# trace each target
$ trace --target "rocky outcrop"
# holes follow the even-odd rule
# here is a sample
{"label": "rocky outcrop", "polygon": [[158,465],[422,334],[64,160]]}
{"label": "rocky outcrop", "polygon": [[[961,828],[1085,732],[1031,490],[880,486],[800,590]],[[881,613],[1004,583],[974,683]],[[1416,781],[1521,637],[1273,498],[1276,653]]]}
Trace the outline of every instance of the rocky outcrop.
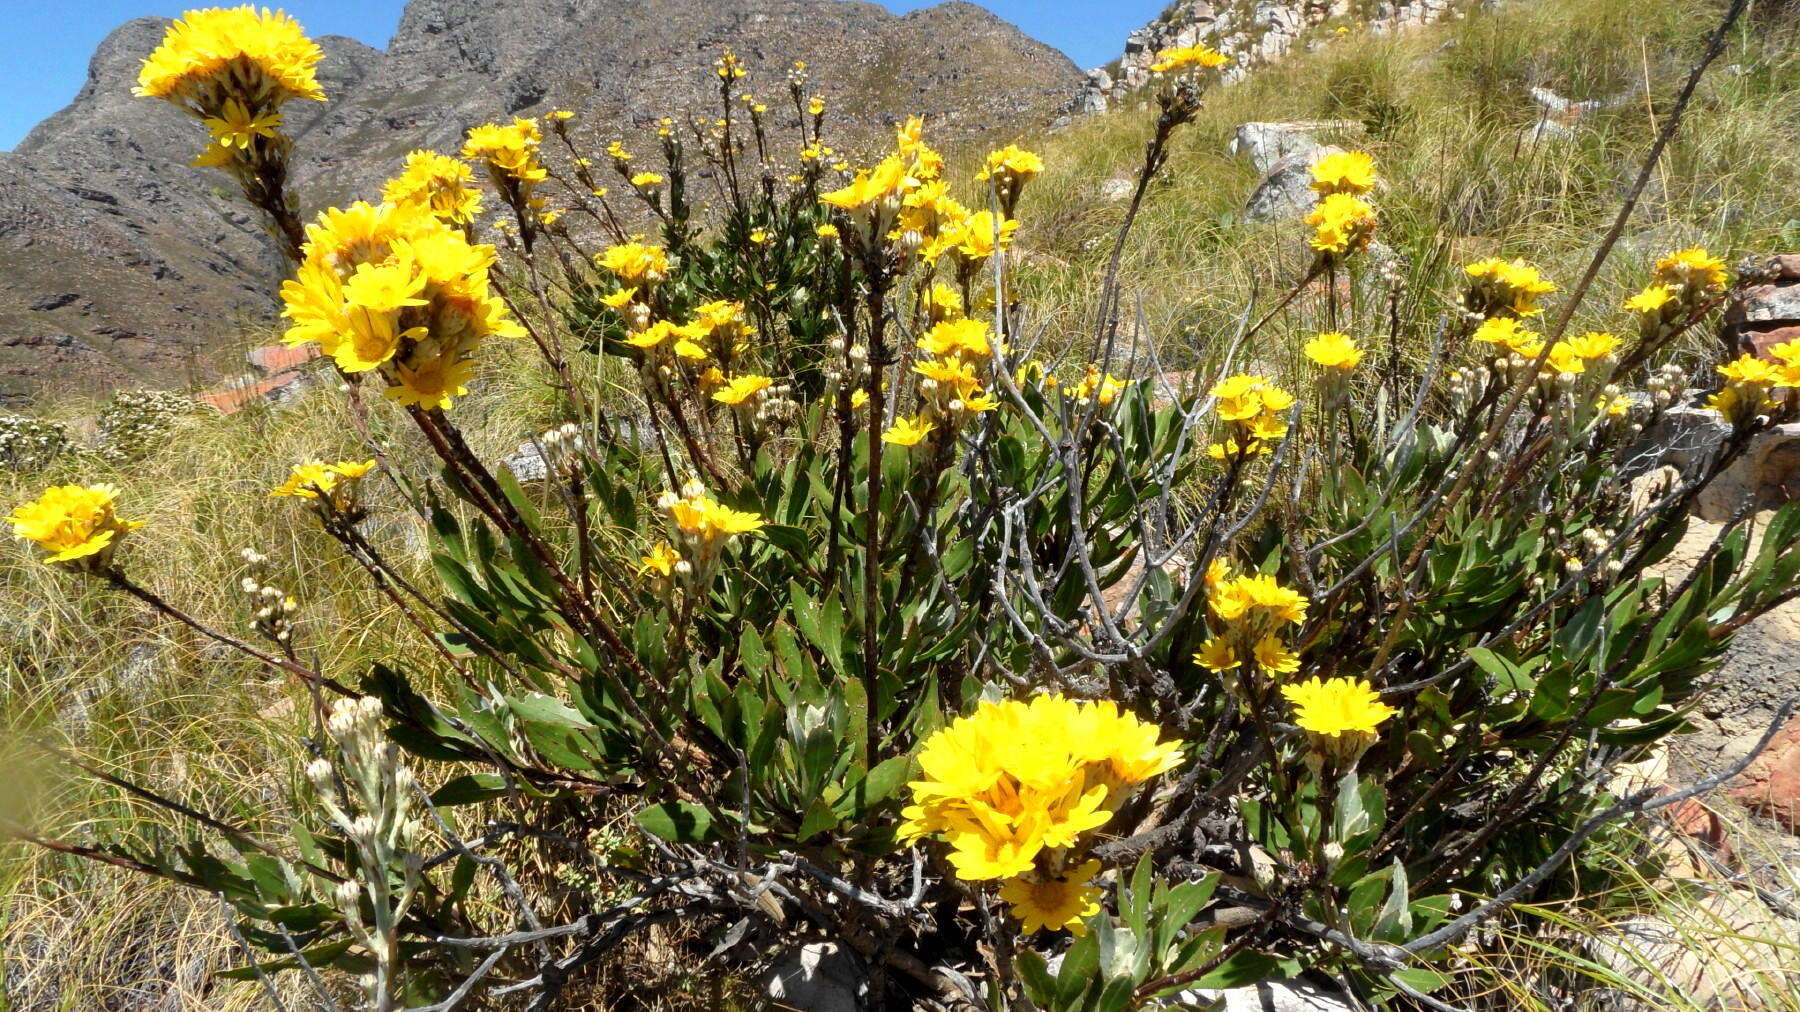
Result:
{"label": "rocky outcrop", "polygon": [[[1067,58],[972,4],[952,2],[896,17],[874,4],[836,0],[410,0],[386,52],[344,38],[323,36],[321,77],[330,102],[289,104],[286,127],[296,136],[295,182],[310,209],[373,194],[410,148],[456,149],[467,127],[491,118],[570,108],[580,114],[578,136],[599,141],[634,135],[655,118],[717,100],[705,70],[721,45],[731,44],[745,60],[759,92],[779,92],[793,60],[806,60],[813,89],[832,98],[834,146],[853,149],[907,114],[924,114],[941,142],[1018,136],[1059,112],[1082,78]],[[0,153],[0,403],[49,387],[102,384],[177,385],[192,379],[208,345],[249,325],[270,323],[282,266],[258,219],[235,198],[225,175],[188,167],[204,132],[165,104],[130,95],[139,62],[159,41],[167,21],[144,17],[119,27],[98,47],[76,100],[38,126],[13,152]]]}
{"label": "rocky outcrop", "polygon": [[1334,19],[1364,25],[1368,31],[1379,34],[1431,23],[1455,12],[1458,0],[1406,0],[1371,4],[1357,0],[1178,0],[1155,21],[1129,35],[1124,51],[1115,64],[1091,71],[1074,105],[1083,112],[1100,112],[1144,86],[1152,78],[1151,66],[1161,50],[1205,42],[1233,59],[1221,73],[1228,83],[1277,60],[1304,44],[1308,30]]}

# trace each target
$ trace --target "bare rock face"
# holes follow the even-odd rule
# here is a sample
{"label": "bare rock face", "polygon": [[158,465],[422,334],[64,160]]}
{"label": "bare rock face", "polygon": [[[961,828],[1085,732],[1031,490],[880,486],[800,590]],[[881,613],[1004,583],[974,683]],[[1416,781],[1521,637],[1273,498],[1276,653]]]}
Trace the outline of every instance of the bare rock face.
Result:
{"label": "bare rock face", "polygon": [[[953,2],[895,17],[874,4],[826,0],[410,0],[386,52],[337,36],[317,39],[327,54],[319,72],[330,102],[290,102],[283,114],[296,142],[295,182],[308,211],[371,196],[414,147],[454,152],[467,128],[492,118],[568,108],[579,113],[577,136],[599,146],[616,137],[637,138],[656,117],[697,109],[716,97],[707,70],[721,45],[731,45],[751,68],[750,83],[775,103],[793,60],[807,61],[812,87],[832,102],[833,145],[851,150],[875,142],[907,114],[923,114],[938,143],[1011,139],[1056,115],[1085,78],[1067,58],[972,4]],[[56,387],[124,383],[173,386],[196,377],[193,361],[208,346],[250,324],[272,323],[283,266],[259,219],[245,207],[224,174],[187,166],[204,141],[203,129],[164,103],[131,96],[139,63],[159,42],[167,20],[141,17],[116,29],[95,51],[84,87],[71,104],[39,125],[13,152],[0,152],[0,404]]]}

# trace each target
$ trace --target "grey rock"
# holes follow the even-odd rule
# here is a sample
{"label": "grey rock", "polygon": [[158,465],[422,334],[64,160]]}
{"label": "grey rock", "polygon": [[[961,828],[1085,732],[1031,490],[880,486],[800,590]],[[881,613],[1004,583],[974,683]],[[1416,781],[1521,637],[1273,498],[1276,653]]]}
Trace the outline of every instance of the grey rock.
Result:
{"label": "grey rock", "polygon": [[1132,180],[1123,178],[1110,178],[1101,183],[1099,190],[1100,196],[1104,199],[1110,201],[1121,201],[1128,200],[1134,192],[1136,183]]}
{"label": "grey rock", "polygon": [[868,974],[859,960],[836,942],[819,942],[799,946],[782,953],[762,977],[760,983],[763,994],[774,1003],[774,1007],[802,1012],[853,1012],[868,1007],[869,989]]}
{"label": "grey rock", "polygon": [[516,450],[502,461],[502,466],[508,469],[521,484],[543,481],[549,472],[548,464],[537,442],[528,440],[520,444]]}
{"label": "grey rock", "polygon": [[[1775,508],[1800,498],[1800,422],[1776,426],[1754,437],[1747,450],[1697,497],[1693,512],[1708,523],[1724,523],[1747,509],[1760,510]],[[1732,429],[1716,412],[1693,404],[1682,404],[1666,410],[1631,453],[1632,471],[1645,473],[1659,467],[1672,467],[1689,478],[1711,466]]]}
{"label": "grey rock", "polygon": [[1323,147],[1311,152],[1291,154],[1278,160],[1247,202],[1244,214],[1245,220],[1253,223],[1290,220],[1305,216],[1316,205],[1317,193],[1311,189],[1312,177],[1309,168],[1321,155],[1341,150],[1333,147]]}
{"label": "grey rock", "polygon": [[1277,162],[1290,155],[1315,157],[1326,148],[1315,136],[1318,130],[1331,124],[1316,122],[1247,122],[1237,126],[1227,152],[1234,157],[1247,159],[1259,172],[1266,174],[1273,170]]}
{"label": "grey rock", "polygon": [[1754,437],[1746,451],[1702,492],[1695,503],[1694,512],[1703,519],[1718,523],[1727,521],[1746,508],[1757,510],[1774,509],[1793,501],[1800,501],[1800,423],[1776,426]]}

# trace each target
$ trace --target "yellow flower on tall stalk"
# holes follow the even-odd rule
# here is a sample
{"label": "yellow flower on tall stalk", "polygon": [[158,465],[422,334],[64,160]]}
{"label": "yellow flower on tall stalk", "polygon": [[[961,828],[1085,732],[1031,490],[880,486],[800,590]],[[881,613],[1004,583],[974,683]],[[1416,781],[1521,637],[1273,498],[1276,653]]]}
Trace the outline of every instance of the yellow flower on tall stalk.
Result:
{"label": "yellow flower on tall stalk", "polygon": [[913,803],[904,810],[899,839],[909,842],[937,835],[950,845],[949,861],[959,878],[970,881],[1013,879],[1002,887],[1002,896],[1029,927],[1072,928],[1087,914],[1090,897],[1079,890],[1099,869],[1083,857],[1089,835],[1103,825],[1138,785],[1182,763],[1180,743],[1160,740],[1159,730],[1109,702],[1074,701],[1048,693],[1026,701],[984,702],[927,738],[917,758],[922,777],[910,784]]}
{"label": "yellow flower on tall stalk", "polygon": [[1359,365],[1363,357],[1363,353],[1352,336],[1339,332],[1328,332],[1317,335],[1304,346],[1303,351],[1307,358],[1322,368],[1328,370],[1346,372],[1353,370]]}
{"label": "yellow flower on tall stalk", "polygon": [[134,95],[167,99],[200,115],[215,115],[226,97],[260,100],[261,109],[272,110],[293,97],[321,101],[326,98],[314,71],[324,54],[291,16],[247,6],[190,10],[168,27],[160,44],[141,65]]}
{"label": "yellow flower on tall stalk", "polygon": [[1315,754],[1343,765],[1350,765],[1373,743],[1379,726],[1399,711],[1383,702],[1366,680],[1342,677],[1325,680],[1315,677],[1303,682],[1282,686],[1281,693],[1295,707],[1295,721],[1308,736]]}
{"label": "yellow flower on tall stalk", "polygon": [[1044,171],[1044,163],[1039,155],[1012,144],[989,153],[982,168],[976,174],[976,181],[990,182],[998,198],[1003,212],[1010,216],[1026,183]]}
{"label": "yellow flower on tall stalk", "polygon": [[1241,662],[1236,650],[1230,640],[1223,636],[1215,636],[1203,641],[1200,650],[1193,655],[1193,660],[1198,664],[1213,672],[1222,672],[1237,668]]}
{"label": "yellow flower on tall stalk", "polygon": [[467,162],[434,151],[416,150],[408,153],[401,173],[384,184],[381,197],[386,203],[420,205],[445,222],[456,225],[468,225],[481,212],[483,194],[475,187],[473,170]]}
{"label": "yellow flower on tall stalk", "polygon": [[46,553],[45,564],[67,564],[74,568],[97,569],[107,566],[124,535],[144,525],[143,521],[122,520],[114,513],[118,489],[109,484],[52,486],[35,501],[16,508],[10,516],[14,537],[33,542]]}
{"label": "yellow flower on tall stalk", "polygon": [[486,164],[495,176],[508,178],[533,185],[547,178],[547,170],[537,161],[542,138],[541,130],[534,119],[520,117],[507,124],[489,122],[473,128],[468,132],[461,154],[463,158]]}
{"label": "yellow flower on tall stalk", "polygon": [[1231,58],[1203,44],[1190,46],[1166,48],[1158,52],[1150,68],[1154,74],[1167,74],[1180,71],[1189,72],[1222,67],[1231,62]]}
{"label": "yellow flower on tall stalk", "polygon": [[1341,257],[1365,248],[1373,236],[1377,223],[1374,208],[1359,197],[1347,192],[1333,192],[1322,197],[1312,212],[1304,219],[1304,223],[1314,227],[1315,232],[1310,242],[1311,247],[1319,253],[1332,257]]}
{"label": "yellow flower on tall stalk", "polygon": [[283,314],[292,322],[283,339],[289,345],[315,343],[346,372],[378,371],[389,383],[388,398],[427,409],[440,409],[465,392],[474,353],[487,336],[520,337],[526,332],[509,319],[505,305],[491,290],[488,273],[495,257],[491,246],[470,244],[465,236],[419,204],[373,206],[359,202],[344,210],[329,209],[309,228],[296,277],[282,285]]}
{"label": "yellow flower on tall stalk", "polygon": [[1373,155],[1360,151],[1328,153],[1310,166],[1311,188],[1322,195],[1340,193],[1361,196],[1373,190],[1379,178]]}

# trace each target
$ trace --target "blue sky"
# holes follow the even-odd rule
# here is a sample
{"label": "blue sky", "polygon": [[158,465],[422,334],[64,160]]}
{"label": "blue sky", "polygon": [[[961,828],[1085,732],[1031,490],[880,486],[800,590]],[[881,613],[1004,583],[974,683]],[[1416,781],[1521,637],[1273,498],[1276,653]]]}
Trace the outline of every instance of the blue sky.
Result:
{"label": "blue sky", "polygon": [[[207,4],[162,4],[154,0],[0,0],[0,20],[11,43],[0,47],[0,113],[0,151],[12,148],[34,125],[69,102],[82,85],[89,56],[102,38],[121,22],[146,14],[177,15],[183,7]],[[1081,67],[1097,66],[1117,56],[1127,33],[1154,18],[1166,0],[980,0],[980,4],[1023,29],[1030,35],[1064,50]],[[403,0],[261,0],[292,12],[312,33],[345,35],[384,48],[403,8]],[[931,5],[897,0],[883,5],[900,13]]]}

